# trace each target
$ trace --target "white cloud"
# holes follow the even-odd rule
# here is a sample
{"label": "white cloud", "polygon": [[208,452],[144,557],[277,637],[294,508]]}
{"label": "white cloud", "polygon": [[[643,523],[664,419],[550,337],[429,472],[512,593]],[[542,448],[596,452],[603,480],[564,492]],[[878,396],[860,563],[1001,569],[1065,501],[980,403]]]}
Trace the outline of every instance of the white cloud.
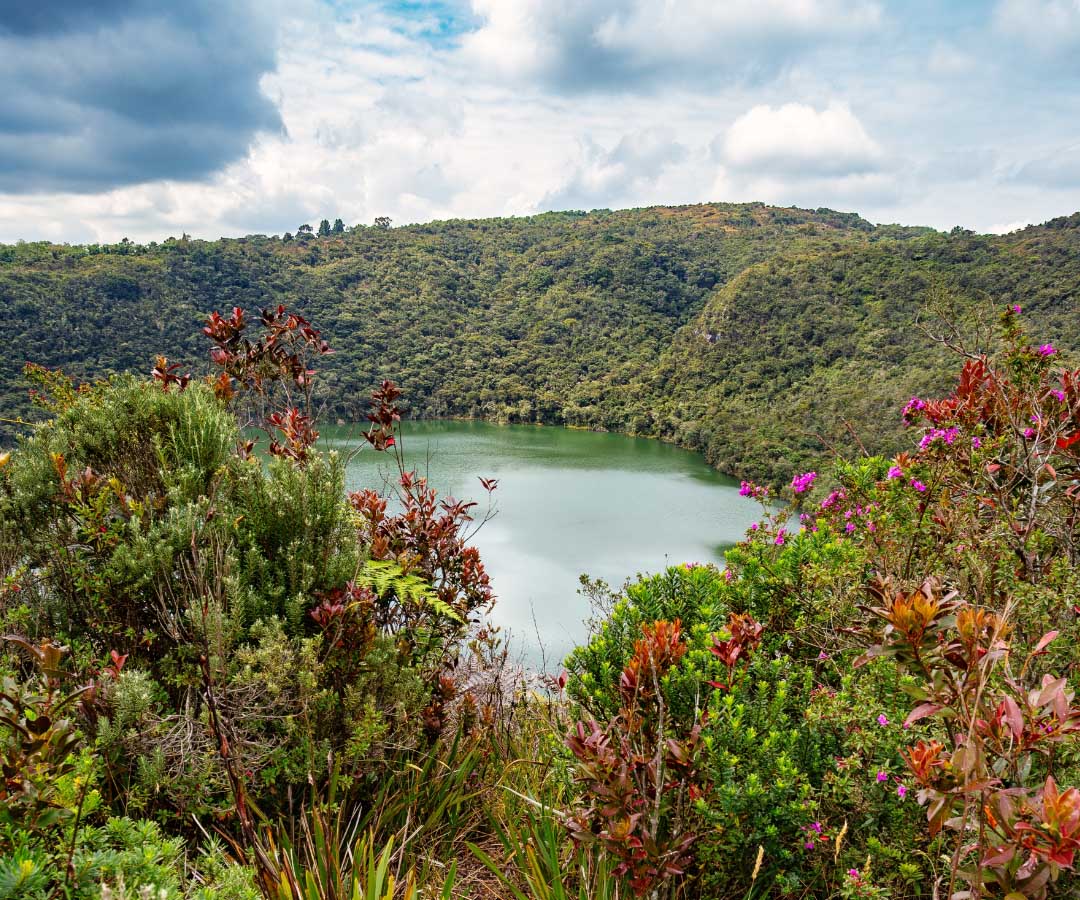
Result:
{"label": "white cloud", "polygon": [[1063,74],[1050,80],[1034,64],[1022,69],[998,31],[1005,14],[952,30],[928,14],[924,22],[856,0],[473,0],[476,18],[442,19],[447,3],[396,14],[378,0],[277,0],[277,69],[259,85],[280,113],[286,131],[263,134],[243,157],[202,182],[161,181],[94,194],[0,195],[0,240],[156,240],[186,232],[202,237],[292,231],[301,223],[341,217],[349,225],[386,214],[399,223],[437,218],[527,214],[543,209],[745,200],[856,210],[872,220],[985,230],[996,223],[1043,220],[1080,209],[1080,172],[1075,150],[1059,149],[1080,138],[1066,115],[1080,98],[1080,85],[1062,56],[1047,56]]}
{"label": "white cloud", "polygon": [[1034,223],[1026,220],[1018,220],[1002,224],[992,224],[987,228],[987,232],[993,234],[1008,234],[1023,229]]}
{"label": "white cloud", "polygon": [[724,162],[734,169],[789,176],[829,176],[842,177],[868,174],[880,170],[884,161],[883,150],[867,133],[860,121],[846,104],[832,102],[819,112],[810,105],[790,103],[777,107],[757,105],[734,121],[723,140],[721,152]]}
{"label": "white cloud", "polygon": [[472,0],[472,8],[483,24],[463,39],[463,58],[485,69],[524,80],[537,79],[570,92],[599,88],[620,91],[634,90],[677,76],[710,83],[719,75],[753,77],[782,68],[788,60],[818,42],[857,35],[882,24],[881,6],[874,0],[617,0]]}
{"label": "white cloud", "polygon": [[969,75],[977,69],[978,65],[977,59],[969,53],[948,42],[939,40],[932,49],[927,60],[928,70],[933,74],[945,77]]}
{"label": "white cloud", "polygon": [[994,25],[1003,36],[1010,40],[1018,39],[1033,49],[1046,54],[1054,54],[1076,47],[1080,42],[1080,0],[1000,0],[994,12]]}
{"label": "white cloud", "polygon": [[583,143],[583,160],[565,182],[542,199],[540,205],[544,209],[591,208],[610,207],[645,202],[642,198],[653,197],[652,203],[674,202],[674,198],[658,198],[655,192],[665,171],[685,160],[688,154],[687,148],[672,139],[662,129],[649,129],[624,135],[609,151],[590,140]]}

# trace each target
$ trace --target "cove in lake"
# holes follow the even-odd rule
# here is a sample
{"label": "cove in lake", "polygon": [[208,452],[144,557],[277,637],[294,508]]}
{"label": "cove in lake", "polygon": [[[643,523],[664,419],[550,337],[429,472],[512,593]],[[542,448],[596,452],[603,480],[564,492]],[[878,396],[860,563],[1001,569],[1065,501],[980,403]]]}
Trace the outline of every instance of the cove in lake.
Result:
{"label": "cove in lake", "polygon": [[[515,649],[528,664],[559,669],[563,655],[585,638],[589,604],[579,592],[579,576],[584,573],[617,587],[634,574],[656,572],[671,564],[723,561],[723,549],[740,539],[761,508],[738,494],[738,482],[711,469],[699,455],[654,440],[546,426],[502,426],[476,421],[404,421],[401,442],[407,466],[425,475],[440,495],[479,501],[478,518],[487,505],[479,476],[499,479],[493,496],[496,514],[471,541],[478,547],[498,598],[492,620],[510,631]],[[383,489],[397,479],[393,459],[367,448],[354,455],[346,473],[349,491],[367,487]],[[322,433],[328,447],[343,450],[362,441],[360,428],[327,428]]]}

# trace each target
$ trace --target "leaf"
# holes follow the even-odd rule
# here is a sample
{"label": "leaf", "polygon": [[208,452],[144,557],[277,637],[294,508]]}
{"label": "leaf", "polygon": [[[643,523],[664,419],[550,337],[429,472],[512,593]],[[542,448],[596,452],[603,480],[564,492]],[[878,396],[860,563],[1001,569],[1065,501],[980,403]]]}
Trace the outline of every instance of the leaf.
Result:
{"label": "leaf", "polygon": [[924,702],[915,707],[904,721],[903,726],[906,728],[923,718],[934,715],[946,708],[944,705],[932,702]]}
{"label": "leaf", "polygon": [[1009,726],[1013,736],[1014,740],[1018,740],[1023,733],[1024,723],[1022,712],[1013,697],[1007,695],[1003,701],[1004,713],[1004,717]]}
{"label": "leaf", "polygon": [[1039,641],[1034,651],[1034,654],[1038,654],[1059,635],[1059,630],[1053,630],[1046,633]]}
{"label": "leaf", "polygon": [[1053,702],[1057,694],[1063,691],[1067,682],[1066,678],[1053,679],[1050,675],[1045,676],[1043,685],[1034,705],[1041,707]]}

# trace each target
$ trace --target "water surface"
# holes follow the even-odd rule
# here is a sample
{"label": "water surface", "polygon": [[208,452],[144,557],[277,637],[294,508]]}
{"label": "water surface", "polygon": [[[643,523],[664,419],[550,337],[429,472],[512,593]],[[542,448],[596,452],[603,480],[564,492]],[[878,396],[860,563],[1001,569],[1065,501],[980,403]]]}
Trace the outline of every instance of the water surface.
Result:
{"label": "water surface", "polygon": [[[563,655],[584,637],[589,602],[578,592],[583,572],[618,586],[638,572],[655,572],[667,565],[693,561],[722,563],[722,549],[740,539],[760,511],[757,505],[738,495],[738,483],[710,468],[699,455],[652,440],[554,427],[497,425],[468,421],[403,422],[402,444],[407,466],[418,469],[441,494],[480,501],[479,513],[486,508],[486,496],[478,477],[498,478],[494,516],[474,537],[499,599],[492,618],[511,632],[515,645],[529,663],[557,668]],[[365,449],[354,456],[347,471],[348,489],[384,488],[397,472],[391,457]],[[329,445],[341,449],[360,441],[362,428],[337,427],[322,430]]]}

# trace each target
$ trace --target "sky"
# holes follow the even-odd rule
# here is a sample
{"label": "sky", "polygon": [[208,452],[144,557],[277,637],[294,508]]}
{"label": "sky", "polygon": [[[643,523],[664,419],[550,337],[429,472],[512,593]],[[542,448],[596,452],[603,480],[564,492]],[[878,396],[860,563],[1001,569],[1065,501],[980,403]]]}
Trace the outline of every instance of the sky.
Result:
{"label": "sky", "polygon": [[39,0],[0,5],[0,239],[86,242],[277,234],[326,218],[354,225],[387,215],[397,224],[448,218],[527,215],[546,210],[748,201],[854,211],[873,221],[1002,232],[1080,210],[1080,0],[425,0]]}

